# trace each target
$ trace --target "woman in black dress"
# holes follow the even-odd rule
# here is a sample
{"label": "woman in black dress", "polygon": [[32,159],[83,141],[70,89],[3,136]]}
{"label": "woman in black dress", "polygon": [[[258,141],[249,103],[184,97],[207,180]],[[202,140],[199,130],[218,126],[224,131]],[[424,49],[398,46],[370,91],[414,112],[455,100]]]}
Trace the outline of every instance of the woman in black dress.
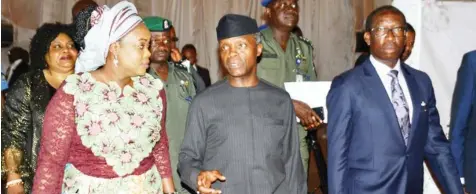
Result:
{"label": "woman in black dress", "polygon": [[74,66],[78,53],[73,38],[73,28],[63,24],[55,23],[57,24],[46,23],[39,28],[31,41],[30,47],[31,71],[21,76],[9,90],[6,98],[5,107],[2,117],[2,128],[1,132],[2,140],[2,176],[6,181],[7,193],[29,193],[31,190],[37,159],[45,109],[49,101],[66,77],[74,72]]}

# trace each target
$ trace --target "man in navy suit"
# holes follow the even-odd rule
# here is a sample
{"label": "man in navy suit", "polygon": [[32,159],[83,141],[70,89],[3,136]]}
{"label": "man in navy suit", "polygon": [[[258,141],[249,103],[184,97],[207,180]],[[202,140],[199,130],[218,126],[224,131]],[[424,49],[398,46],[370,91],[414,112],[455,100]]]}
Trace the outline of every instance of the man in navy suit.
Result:
{"label": "man in navy suit", "polygon": [[211,81],[210,77],[209,70],[198,65],[197,62],[198,60],[197,55],[197,51],[194,45],[192,44],[186,44],[182,49],[182,56],[183,56],[188,60],[190,61],[191,68],[198,73],[199,77],[201,77],[201,78],[205,84],[205,87],[209,87],[211,85]]}
{"label": "man in navy suit", "polygon": [[370,47],[371,56],[361,65],[338,76],[333,80],[330,92],[327,97],[328,117],[328,172],[329,194],[423,194],[423,165],[424,159],[428,160],[429,166],[441,184],[446,194],[462,194],[463,190],[450,149],[450,145],[443,132],[441,127],[432,84],[428,75],[401,62],[399,58],[404,50],[405,44],[406,19],[402,12],[393,6],[383,6],[373,11],[367,18],[366,25],[365,41]]}
{"label": "man in navy suit", "polygon": [[476,50],[464,55],[462,63],[459,70],[453,98],[450,129],[451,149],[456,162],[461,180],[464,185],[465,182],[465,190],[469,193],[476,193],[476,94]]}

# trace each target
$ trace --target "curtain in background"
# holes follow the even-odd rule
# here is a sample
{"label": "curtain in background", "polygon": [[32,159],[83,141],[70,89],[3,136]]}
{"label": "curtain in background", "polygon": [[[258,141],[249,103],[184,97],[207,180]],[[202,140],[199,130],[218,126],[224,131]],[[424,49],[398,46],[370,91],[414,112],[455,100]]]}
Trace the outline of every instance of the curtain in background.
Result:
{"label": "curtain in background", "polygon": [[[235,13],[247,15],[257,20],[261,24],[261,16],[264,10],[260,4],[260,0],[129,0],[136,5],[141,16],[157,15],[171,20],[176,29],[179,40],[178,44],[179,48],[186,44],[191,43],[197,46],[199,65],[209,68],[212,81],[219,80],[219,63],[217,57],[217,44],[215,28],[220,17],[227,13]],[[314,46],[314,61],[319,80],[330,80],[335,76],[353,66],[355,41],[354,28],[354,9],[351,0],[300,0],[299,4],[301,9],[299,25],[303,32],[305,37],[312,41]],[[2,0],[2,16],[13,22],[15,27],[15,45],[27,48],[35,29],[44,22],[54,22],[71,23],[71,8],[77,0]],[[99,5],[106,4],[111,6],[121,0],[95,0]],[[4,51],[9,49],[2,49],[2,56]]]}

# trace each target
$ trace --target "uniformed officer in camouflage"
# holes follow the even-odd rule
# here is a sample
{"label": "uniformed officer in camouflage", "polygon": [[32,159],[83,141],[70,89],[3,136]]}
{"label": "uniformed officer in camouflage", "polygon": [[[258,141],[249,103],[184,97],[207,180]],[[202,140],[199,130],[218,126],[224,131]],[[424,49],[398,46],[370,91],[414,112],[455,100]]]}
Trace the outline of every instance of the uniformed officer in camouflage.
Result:
{"label": "uniformed officer in camouflage", "polygon": [[[313,63],[313,48],[309,40],[297,36],[291,32],[297,25],[299,18],[299,8],[297,0],[262,0],[261,3],[265,7],[264,18],[268,27],[264,27],[261,31],[263,38],[262,42],[263,46],[263,51],[257,73],[259,77],[272,83],[284,89],[284,82],[316,81],[317,79]],[[301,149],[301,154],[303,161],[304,169],[308,170],[309,151],[305,140],[306,132],[303,128],[313,128],[320,124],[320,120],[316,113],[306,104],[300,101],[292,100],[297,117],[301,120],[301,126],[299,130]]]}
{"label": "uniformed officer in camouflage", "polygon": [[172,44],[170,32],[171,23],[169,20],[159,17],[148,17],[143,19],[150,32],[152,33],[150,50],[151,52],[150,62],[151,60],[150,68],[148,73],[157,78],[161,79],[165,85],[167,103],[166,120],[166,127],[169,143],[169,150],[173,172],[173,177],[176,190],[180,193],[188,193],[185,189],[181,188],[180,179],[179,175],[177,173],[178,155],[180,150],[180,146],[183,140],[185,130],[185,126],[189,105],[196,93],[191,74],[187,72],[187,69],[173,62],[168,61],[169,57],[171,54]]}

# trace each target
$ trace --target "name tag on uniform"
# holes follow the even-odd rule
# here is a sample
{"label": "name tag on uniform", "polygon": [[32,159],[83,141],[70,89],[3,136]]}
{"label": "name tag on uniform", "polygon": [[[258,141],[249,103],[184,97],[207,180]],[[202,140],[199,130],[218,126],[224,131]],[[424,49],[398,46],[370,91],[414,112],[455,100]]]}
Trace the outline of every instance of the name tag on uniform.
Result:
{"label": "name tag on uniform", "polygon": [[296,82],[303,82],[304,80],[303,79],[303,75],[297,74],[296,77]]}
{"label": "name tag on uniform", "polygon": [[262,53],[262,58],[277,58],[278,57],[277,54],[269,53]]}

